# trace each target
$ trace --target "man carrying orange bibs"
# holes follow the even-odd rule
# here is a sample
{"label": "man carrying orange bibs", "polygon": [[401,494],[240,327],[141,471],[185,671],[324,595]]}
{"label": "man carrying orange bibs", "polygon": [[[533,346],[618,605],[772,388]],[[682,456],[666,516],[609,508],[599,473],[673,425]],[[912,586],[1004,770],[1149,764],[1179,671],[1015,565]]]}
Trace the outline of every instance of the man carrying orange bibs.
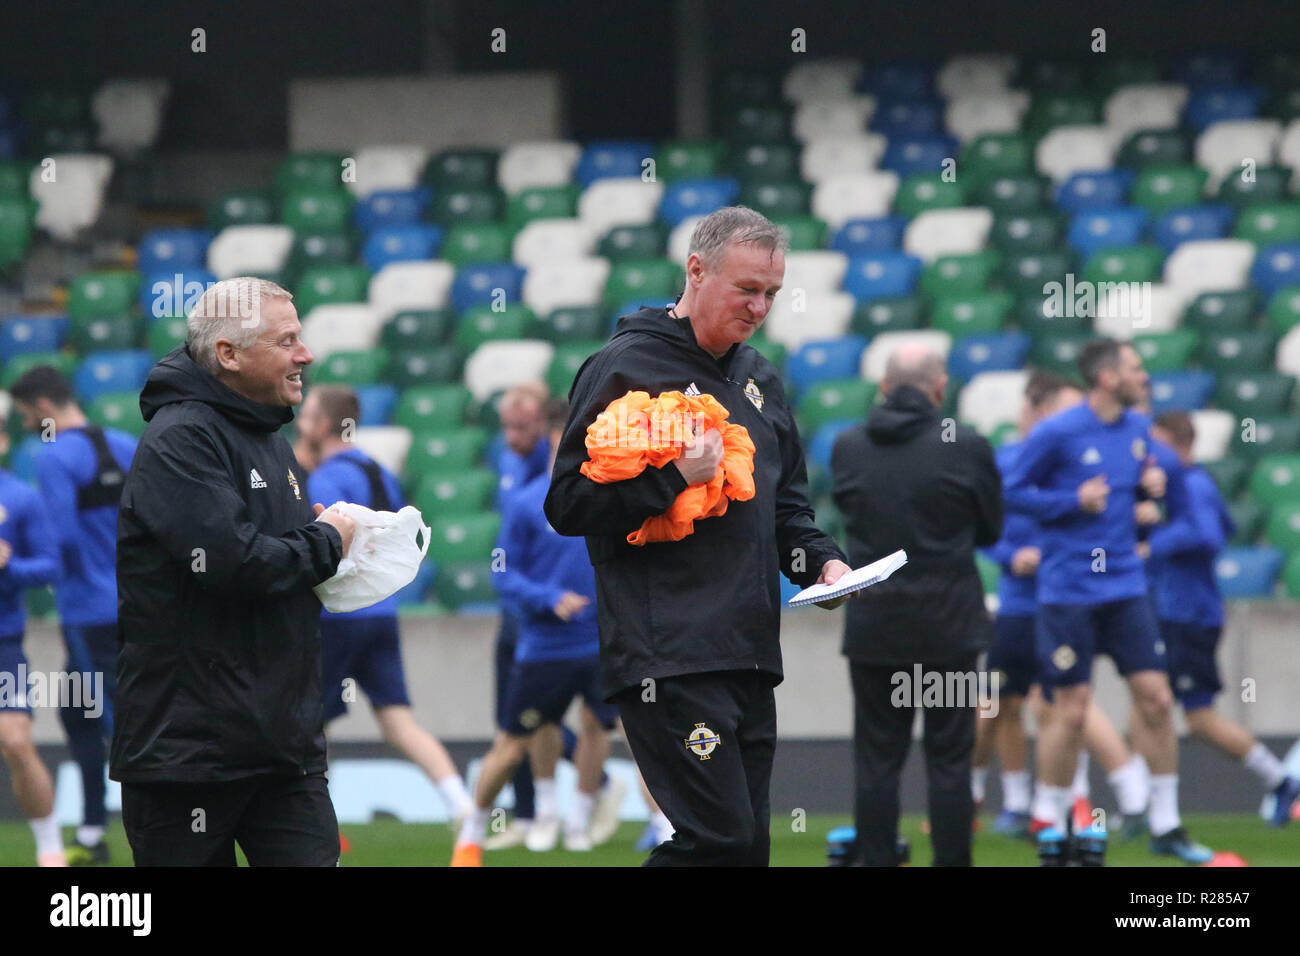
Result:
{"label": "man carrying orange bibs", "polygon": [[802,449],[777,369],[744,342],[760,327],[784,278],[785,235],[763,216],[743,207],[728,207],[701,220],[691,240],[684,292],[672,309],[647,308],[621,319],[611,341],[583,364],[570,395],[571,411],[557,455],[544,513],[559,534],[584,536],[595,571],[603,692],[617,704],[634,757],[651,792],[674,827],[675,836],[652,851],[646,865],[767,865],[769,857],[769,784],[776,739],[775,687],[783,678],[779,640],[781,571],[800,586],[833,582],[849,569],[838,545],[814,525]]}

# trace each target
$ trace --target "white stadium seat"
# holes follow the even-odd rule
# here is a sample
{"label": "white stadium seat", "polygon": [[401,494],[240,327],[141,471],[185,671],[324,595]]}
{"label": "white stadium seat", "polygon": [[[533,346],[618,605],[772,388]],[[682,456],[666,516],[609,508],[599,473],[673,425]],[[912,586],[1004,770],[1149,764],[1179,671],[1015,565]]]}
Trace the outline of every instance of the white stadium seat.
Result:
{"label": "white stadium seat", "polygon": [[1177,288],[1189,299],[1202,292],[1244,288],[1247,284],[1249,271],[1255,256],[1255,247],[1251,241],[1239,239],[1188,240],[1177,246],[1165,261],[1163,272],[1164,282]]}
{"label": "white stadium seat", "polygon": [[586,257],[594,252],[598,238],[590,226],[581,220],[575,219],[538,219],[528,222],[516,235],[513,241],[512,256],[514,262],[527,268],[546,262],[569,260]]}
{"label": "white stadium seat", "polygon": [[468,359],[465,368],[465,384],[477,401],[484,401],[495,393],[525,382],[543,380],[554,353],[554,346],[549,342],[538,340],[500,340],[482,343]]}
{"label": "white stadium seat", "polygon": [[831,292],[839,290],[848,266],[848,256],[841,252],[830,250],[792,251],[785,255],[784,291],[801,288],[808,292]]}
{"label": "white stadium seat", "polygon": [[576,259],[541,263],[528,269],[523,282],[522,293],[523,303],[539,316],[546,316],[557,308],[594,306],[599,305],[610,269],[609,260],[599,257],[587,257]]}
{"label": "white stadium seat", "polygon": [[1136,335],[1155,334],[1173,331],[1179,324],[1189,298],[1181,289],[1160,283],[1103,283],[1095,291],[1095,316],[1092,328],[1098,334],[1126,341]]}
{"label": "white stadium seat", "polygon": [[1268,119],[1222,120],[1205,128],[1195,140],[1194,155],[1196,164],[1209,171],[1208,181],[1215,190],[1225,176],[1241,172],[1243,160],[1252,159],[1257,167],[1271,165],[1281,135],[1282,129],[1280,121]]}
{"label": "white stadium seat", "polygon": [[112,157],[98,154],[66,153],[47,157],[32,169],[29,178],[29,192],[39,205],[35,223],[58,240],[73,240],[79,232],[97,221],[114,167]]}
{"label": "white stadium seat", "polygon": [[894,172],[880,170],[855,174],[837,175],[817,184],[814,188],[811,201],[812,212],[818,218],[826,222],[832,233],[849,220],[863,218],[877,218],[889,214],[899,185],[899,176]]}
{"label": "white stadium seat", "polygon": [[355,429],[355,442],[361,451],[389,470],[401,476],[412,442],[412,433],[408,428],[401,426],[362,426]]}
{"label": "white stadium seat", "polygon": [[852,135],[822,137],[806,141],[800,160],[802,177],[810,183],[818,184],[841,175],[863,174],[876,169],[886,149],[887,140],[881,133],[862,132]]}
{"label": "white stadium seat", "polygon": [[208,248],[207,263],[209,270],[220,279],[279,271],[284,267],[292,247],[294,237],[293,230],[287,226],[266,224],[258,225],[228,226],[215,236]]}
{"label": "white stadium seat", "polygon": [[1277,146],[1276,155],[1277,162],[1288,167],[1294,171],[1300,171],[1300,118],[1292,120],[1286,127]]}
{"label": "white stadium seat", "polygon": [[383,322],[396,313],[408,309],[430,310],[447,306],[455,272],[454,266],[445,260],[394,262],[385,266],[371,278],[368,289],[368,301]]}
{"label": "white stadium seat", "polygon": [[948,60],[936,75],[935,85],[938,92],[946,99],[953,99],[959,96],[972,93],[994,92],[1006,89],[1017,68],[1017,58],[1012,55],[996,54],[957,55]]}
{"label": "white stadium seat", "polygon": [[1229,445],[1237,427],[1235,416],[1230,412],[1220,409],[1199,409],[1189,412],[1195,431],[1195,438],[1192,451],[1194,460],[1200,462],[1221,460],[1227,453]]}
{"label": "white stadium seat", "polygon": [[1128,135],[1139,130],[1155,130],[1176,129],[1180,124],[1182,112],[1188,98],[1188,89],[1185,84],[1163,83],[1135,84],[1119,87],[1108,97],[1103,110],[1104,123],[1122,139]]}
{"label": "white stadium seat", "polygon": [[121,154],[133,154],[152,148],[156,142],[169,89],[169,81],[162,79],[116,79],[106,81],[93,95],[91,105],[93,115],[99,130],[97,143],[100,147]]}
{"label": "white stadium seat", "polygon": [[599,178],[583,191],[578,202],[578,218],[590,228],[598,238],[615,226],[653,223],[665,187],[659,182],[646,182],[638,177]]}
{"label": "white stadium seat", "polygon": [[908,342],[917,342],[925,345],[937,352],[946,360],[951,349],[952,339],[950,334],[940,330],[923,329],[915,330],[883,332],[874,337],[863,354],[860,367],[862,377],[874,383],[879,383],[883,378],[889,356],[901,345]]}
{"label": "white stadium seat", "polygon": [[974,253],[984,249],[993,223],[993,213],[985,207],[963,207],[959,208],[925,210],[908,222],[903,241],[903,251],[919,257],[928,262],[940,256]]}
{"label": "white stadium seat", "polygon": [[1300,377],[1300,326],[1295,326],[1290,329],[1278,343],[1276,351],[1276,369],[1280,372],[1294,376]]}
{"label": "white stadium seat", "polygon": [[991,371],[978,373],[961,390],[958,401],[958,419],[971,424],[983,435],[990,436],[1000,425],[1017,422],[1024,402],[1024,392],[1029,376],[1028,372],[1022,371]]}
{"label": "white stadium seat", "polygon": [[1021,129],[1024,114],[1030,103],[1030,94],[1019,90],[1001,90],[997,91],[960,94],[948,102],[945,119],[948,131],[964,144],[984,134],[1015,133]]}
{"label": "white stadium seat", "polygon": [[421,175],[428,159],[429,152],[426,147],[410,145],[378,145],[360,148],[356,153],[355,181],[347,182],[347,186],[359,199],[379,191],[411,189],[419,185]]}
{"label": "white stadium seat", "polygon": [[340,303],[318,305],[303,319],[301,337],[314,354],[317,363],[322,363],[331,353],[374,348],[378,342],[383,320],[374,308],[365,304]]}
{"label": "white stadium seat", "polygon": [[1103,125],[1062,125],[1054,128],[1041,139],[1036,148],[1035,159],[1037,171],[1059,184],[1076,172],[1106,170],[1113,168],[1114,156],[1118,141],[1114,132]]}
{"label": "white stadium seat", "polygon": [[876,101],[874,97],[863,94],[834,99],[813,100],[802,103],[795,109],[792,126],[793,135],[798,141],[805,142],[820,138],[854,136],[865,132],[875,109]]}
{"label": "white stadium seat", "polygon": [[[777,296],[765,320],[763,328],[768,339],[783,345],[792,352],[806,342],[838,338],[847,334],[856,302],[848,292],[806,292],[802,296],[783,290]],[[796,306],[802,306],[802,311],[796,311]]]}
{"label": "white stadium seat", "polygon": [[670,234],[667,245],[667,257],[684,268],[689,257],[690,241],[695,229],[704,216],[691,216],[679,223]]}
{"label": "white stadium seat", "polygon": [[528,188],[561,186],[570,183],[573,170],[581,156],[581,148],[577,142],[557,141],[516,142],[505,149],[500,158],[498,166],[498,184],[508,194],[514,194]]}
{"label": "white stadium seat", "polygon": [[851,94],[862,69],[859,61],[846,58],[824,58],[798,63],[788,71],[783,82],[783,92],[785,99],[795,103],[838,98]]}

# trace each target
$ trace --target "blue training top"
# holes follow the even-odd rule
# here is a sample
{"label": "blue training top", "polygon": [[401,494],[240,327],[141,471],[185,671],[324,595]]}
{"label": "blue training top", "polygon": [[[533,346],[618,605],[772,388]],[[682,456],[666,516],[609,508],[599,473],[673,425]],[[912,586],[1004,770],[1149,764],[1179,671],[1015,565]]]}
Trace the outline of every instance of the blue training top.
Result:
{"label": "blue training top", "polygon": [[1162,620],[1193,624],[1207,628],[1222,627],[1223,609],[1215,571],[1216,556],[1235,531],[1235,524],[1211,476],[1199,466],[1184,470],[1189,507],[1178,513],[1171,507],[1169,521],[1155,527],[1149,538],[1151,553],[1147,566],[1158,617]]}
{"label": "blue training top", "polygon": [[24,590],[56,582],[61,570],[57,543],[52,525],[40,496],[36,490],[9,472],[0,470],[0,536],[12,549],[9,561],[0,571],[0,638],[21,636],[25,629]]}
{"label": "blue training top", "polygon": [[[1025,547],[1041,547],[1041,533],[1037,521],[1027,514],[1008,511],[1005,516],[1002,536],[992,547],[983,550],[984,555],[997,563],[1001,569],[997,592],[999,600],[998,616],[1003,617],[1016,616],[1033,617],[1036,613],[1036,575],[1016,575],[1011,571],[1012,558],[1017,551]],[[1019,441],[1002,445],[995,453],[995,460],[1004,482],[1020,446]]]}

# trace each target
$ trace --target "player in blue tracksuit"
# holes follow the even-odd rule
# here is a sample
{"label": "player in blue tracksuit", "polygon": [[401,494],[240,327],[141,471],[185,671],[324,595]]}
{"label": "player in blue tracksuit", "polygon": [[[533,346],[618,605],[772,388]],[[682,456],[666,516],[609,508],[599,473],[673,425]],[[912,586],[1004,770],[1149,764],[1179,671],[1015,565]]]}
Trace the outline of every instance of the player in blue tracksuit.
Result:
{"label": "player in blue tracksuit", "polygon": [[[416,722],[405,683],[398,624],[396,594],[369,607],[343,614],[321,613],[323,716],[326,724],[345,713],[358,685],[368,698],[385,741],[416,763],[437,787],[453,820],[470,811],[470,799],[462,778],[442,743]],[[353,389],[336,385],[321,385],[310,389],[297,420],[300,441],[317,465],[306,480],[309,500],[329,506],[338,501],[356,503],[375,510],[396,512],[405,504],[397,478],[362,452],[352,441],[360,416],[359,401]]]}
{"label": "player in blue tracksuit", "polygon": [[104,705],[98,717],[78,706],[60,706],[60,716],[74,757],[80,769],[84,798],[83,823],[67,856],[72,865],[108,863],[109,853],[103,837],[107,822],[105,762],[113,728],[113,703],[117,672],[117,618],[116,543],[118,503],[137,443],[129,434],[91,424],[74,400],[71,385],[63,375],[50,366],[36,366],[20,377],[10,390],[25,427],[43,438],[35,462],[39,489],[51,519],[62,563],[62,576],[56,588],[56,603],[67,652],[66,670],[102,682]]}
{"label": "player in blue tracksuit", "polygon": [[[32,711],[27,696],[27,664],[22,645],[25,629],[24,590],[55,583],[60,571],[59,553],[45,507],[36,490],[7,471],[0,470],[0,749],[10,770],[15,797],[34,834],[38,866],[60,866],[66,863],[57,817],[54,812],[54,788],[50,774],[40,757],[32,739]],[[0,430],[0,457],[8,452],[8,435]]]}
{"label": "player in blue tracksuit", "polygon": [[1215,558],[1235,531],[1234,522],[1211,476],[1192,459],[1196,427],[1187,412],[1167,412],[1156,421],[1153,434],[1175,450],[1185,470],[1189,506],[1179,514],[1172,509],[1168,521],[1154,528],[1144,549],[1160,628],[1167,650],[1172,688],[1183,709],[1189,730],[1251,771],[1276,798],[1272,824],[1279,827],[1289,822],[1291,806],[1300,796],[1300,779],[1288,776],[1281,761],[1247,730],[1214,712],[1213,699],[1222,687],[1215,656],[1225,619],[1215,571]]}
{"label": "player in blue tracksuit", "polygon": [[1052,692],[1051,720],[1038,737],[1039,765],[1054,824],[1063,825],[1089,704],[1092,657],[1098,652],[1109,654],[1128,683],[1140,721],[1130,730],[1152,773],[1149,819],[1152,852],[1175,855],[1188,862],[1208,862],[1213,853],[1189,839],[1178,811],[1177,745],[1165,656],[1138,551],[1136,509],[1138,488],[1145,485],[1154,498],[1162,496],[1180,478],[1151,467],[1150,419],[1132,409],[1144,399],[1150,380],[1135,349],[1108,339],[1090,341],[1080,353],[1079,368],[1088,390],[1086,402],[1040,423],[1027,436],[1005,481],[1008,509],[1029,513],[1039,521],[1042,535],[1036,642],[1044,687]]}

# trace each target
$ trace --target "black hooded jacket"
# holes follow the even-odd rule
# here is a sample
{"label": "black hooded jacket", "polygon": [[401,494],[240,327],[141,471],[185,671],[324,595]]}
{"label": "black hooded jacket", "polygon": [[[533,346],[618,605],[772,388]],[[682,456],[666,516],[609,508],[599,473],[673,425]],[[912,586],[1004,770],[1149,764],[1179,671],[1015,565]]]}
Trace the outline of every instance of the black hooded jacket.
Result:
{"label": "black hooded jacket", "polygon": [[909,562],[886,581],[872,586],[847,603],[843,652],[853,660],[880,665],[951,661],[973,655],[991,644],[992,631],[974,558],[974,548],[992,545],[1000,537],[1003,520],[1001,482],[990,443],[973,430],[944,418],[920,390],[903,384],[870,414],[866,423],[847,429],[838,437],[832,455],[834,498],[844,520],[852,566],[858,567],[904,548]]}
{"label": "black hooded jacket", "polygon": [[[697,344],[689,319],[672,319],[664,308],[648,308],[621,319],[612,340],[581,367],[570,394],[571,411],[557,455],[544,513],[561,535],[584,535],[595,571],[604,691],[610,696],[645,679],[721,670],[762,670],[777,684],[783,677],[779,639],[781,570],[799,585],[815,583],[826,560],[845,558],[835,541],[817,529],[807,496],[804,457],[777,370],[754,349],[739,343],[717,360]],[[624,539],[648,518],[666,512],[687,484],[673,463],[622,482],[600,484],[582,475],[586,429],[609,404],[631,390],[688,392],[713,395],[730,413],[728,421],[745,426],[756,447],[754,458],[755,498],[730,502],[725,515],[696,522],[694,532],[681,541],[632,546]]]}
{"label": "black hooded jacket", "polygon": [[111,776],[125,782],[212,782],[265,773],[310,774],[327,768],[323,729],[319,624],[321,606],[311,588],[334,574],[343,552],[338,531],[313,519],[304,476],[279,428],[293,418],[290,408],[264,405],[241,396],[195,365],[183,346],[166,356],[151,372],[140,398],[146,426],[121,498],[118,531],[119,654]]}

